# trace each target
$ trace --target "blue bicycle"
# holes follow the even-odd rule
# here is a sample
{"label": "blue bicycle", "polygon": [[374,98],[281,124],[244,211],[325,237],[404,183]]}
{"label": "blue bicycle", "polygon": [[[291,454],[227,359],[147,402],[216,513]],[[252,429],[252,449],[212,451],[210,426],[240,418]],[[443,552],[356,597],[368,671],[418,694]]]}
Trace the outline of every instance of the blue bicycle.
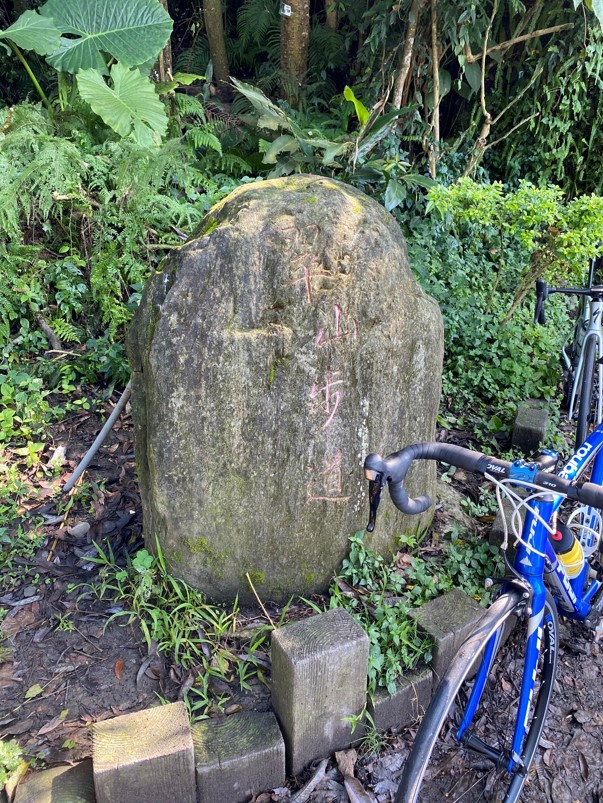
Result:
{"label": "blue bicycle", "polygon": [[[561,470],[556,470],[557,454],[545,451],[536,461],[505,461],[450,444],[429,442],[412,445],[384,458],[374,453],[365,458],[365,473],[369,483],[370,518],[367,530],[373,531],[382,490],[386,485],[395,506],[407,514],[420,514],[432,504],[428,497],[409,498],[403,484],[413,460],[434,459],[482,475],[495,485],[500,503],[504,497],[512,502],[513,514],[503,547],[508,574],[499,581],[489,581],[497,589],[493,602],[457,654],[443,678],[422,721],[402,773],[395,803],[458,801],[517,801],[528,776],[542,732],[554,685],[557,667],[559,614],[595,628],[603,612],[603,572],[599,562],[603,498],[603,427],[600,423]],[[511,537],[516,550],[512,560],[506,553]],[[590,468],[590,482],[579,481]]]}

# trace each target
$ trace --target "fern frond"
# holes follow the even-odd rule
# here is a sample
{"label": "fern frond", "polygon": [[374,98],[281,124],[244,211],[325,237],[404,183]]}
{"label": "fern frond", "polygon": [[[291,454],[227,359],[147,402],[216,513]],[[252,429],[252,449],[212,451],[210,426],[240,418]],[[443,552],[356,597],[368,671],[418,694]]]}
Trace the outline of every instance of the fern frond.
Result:
{"label": "fern frond", "polygon": [[72,323],[62,318],[56,317],[50,321],[50,326],[58,338],[60,340],[67,343],[80,343],[84,334],[83,330]]}
{"label": "fern frond", "polygon": [[267,54],[269,62],[273,65],[277,66],[280,62],[280,49],[281,45],[280,24],[272,27],[267,31],[264,42],[264,47]]}
{"label": "fern frond", "polygon": [[40,131],[36,124],[24,123],[14,127],[6,135],[0,135],[0,227],[4,228],[10,238],[16,239],[20,237],[20,220],[28,222],[35,216],[43,221],[47,219],[51,210],[57,202],[66,198],[73,200],[79,199],[79,189],[87,172],[87,164],[82,153],[75,144],[62,137],[56,137]]}
{"label": "fern frond", "polygon": [[177,92],[175,95],[175,103],[178,114],[182,117],[195,117],[199,119],[203,122],[207,122],[207,116],[202,101],[196,96],[181,92]]}
{"label": "fern frond", "polygon": [[226,130],[239,129],[241,126],[241,120],[236,116],[213,103],[207,102],[203,105],[207,116],[207,120],[215,125],[219,124],[218,130]]}
{"label": "fern frond", "polygon": [[250,175],[253,171],[251,164],[241,157],[235,154],[227,153],[222,155],[218,161],[219,168],[230,176],[239,176]]}
{"label": "fern frond", "polygon": [[205,129],[201,128],[189,128],[186,133],[187,140],[192,144],[195,149],[208,149],[213,150],[222,155],[222,147],[220,141],[216,136]]}
{"label": "fern frond", "polygon": [[238,45],[243,51],[249,48],[251,43],[258,45],[264,43],[269,28],[279,24],[278,7],[276,3],[265,0],[245,0],[237,15]]}
{"label": "fern frond", "polygon": [[193,73],[204,75],[206,74],[207,66],[211,58],[208,40],[205,34],[200,34],[192,46],[179,54],[175,60],[174,71]]}
{"label": "fern frond", "polygon": [[325,69],[334,70],[344,68],[348,62],[348,55],[346,51],[344,37],[337,31],[333,31],[325,25],[315,25],[310,32],[308,59],[309,72],[318,74]]}

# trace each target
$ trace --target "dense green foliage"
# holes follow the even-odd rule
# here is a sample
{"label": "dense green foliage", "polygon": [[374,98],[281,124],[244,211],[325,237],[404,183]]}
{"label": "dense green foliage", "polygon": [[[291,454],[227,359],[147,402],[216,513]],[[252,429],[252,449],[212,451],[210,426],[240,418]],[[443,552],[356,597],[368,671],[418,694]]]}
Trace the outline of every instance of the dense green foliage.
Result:
{"label": "dense green foliage", "polygon": [[[39,106],[23,104],[0,113],[0,224],[6,236],[0,244],[0,346],[2,357],[0,372],[0,442],[16,435],[31,439],[53,415],[49,393],[72,393],[80,382],[126,383],[128,374],[122,343],[124,328],[132,314],[149,271],[160,262],[166,252],[180,242],[178,231],[190,231],[212,205],[237,184],[219,171],[220,152],[212,150],[216,160],[206,159],[214,175],[202,169],[198,157],[209,149],[207,144],[194,145],[188,137],[168,139],[162,147],[150,150],[130,140],[93,136],[85,129],[86,117],[70,114],[62,121]],[[203,116],[201,104],[190,98],[187,107]],[[61,346],[50,343],[52,333]]]}
{"label": "dense green foliage", "polygon": [[505,192],[501,185],[462,180],[447,187],[439,185],[429,191],[427,209],[433,212],[428,219],[413,217],[408,232],[410,260],[424,288],[439,302],[445,321],[445,365],[443,389],[446,407],[453,412],[465,411],[464,420],[482,437],[509,427],[518,403],[529,397],[555,400],[560,371],[560,349],[568,334],[567,306],[561,301],[549,305],[548,327],[533,324],[533,298],[521,303],[537,276],[563,281],[573,277],[579,281],[603,237],[603,198],[583,195],[565,203],[558,187],[537,188],[524,182],[514,191]]}
{"label": "dense green foliage", "polygon": [[[241,181],[304,171],[328,173],[362,188],[396,214],[407,235],[413,265],[422,284],[441,304],[446,326],[445,398],[449,410],[474,409],[482,433],[507,426],[516,403],[528,395],[553,396],[558,377],[557,357],[565,317],[563,305],[557,305],[551,328],[535,328],[523,299],[535,275],[578,276],[601,238],[601,198],[583,195],[567,202],[567,191],[600,186],[592,132],[597,131],[603,36],[594,18],[557,3],[527,7],[513,1],[468,7],[453,0],[438,7],[438,16],[408,0],[395,5],[381,0],[365,12],[354,3],[336,3],[336,19],[313,8],[306,89],[295,111],[274,97],[278,84],[280,21],[277,6],[250,0],[230,4],[223,21],[232,74],[252,77],[256,85],[234,80],[238,93],[231,109],[207,103],[212,87],[200,77],[212,72],[204,20],[183,0],[169,3],[176,29],[171,41],[175,67],[187,71],[153,90],[147,74],[173,24],[156,0],[127,8],[113,1],[86,17],[86,1],[49,0],[18,18],[6,18],[0,38],[7,43],[8,92],[22,88],[24,76],[45,107],[22,103],[0,110],[0,259],[0,347],[4,356],[0,377],[0,440],[34,440],[58,411],[56,393],[70,394],[69,404],[83,403],[78,388],[89,381],[123,385],[127,379],[122,338],[147,275],[212,204]],[[402,43],[415,57],[398,103],[388,107],[391,86],[399,76]],[[469,168],[480,177],[479,183],[454,180]],[[431,34],[435,23],[442,46],[434,56]],[[506,182],[492,184],[483,164]],[[135,39],[124,48],[120,32]],[[17,81],[16,55],[24,72]],[[440,73],[434,85],[434,57]],[[493,133],[501,144],[490,148]]]}

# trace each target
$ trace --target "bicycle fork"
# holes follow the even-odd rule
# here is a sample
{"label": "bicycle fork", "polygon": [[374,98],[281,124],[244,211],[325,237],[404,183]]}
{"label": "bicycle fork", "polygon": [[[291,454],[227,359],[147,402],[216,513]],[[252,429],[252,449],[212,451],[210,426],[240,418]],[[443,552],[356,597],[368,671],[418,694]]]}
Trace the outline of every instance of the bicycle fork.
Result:
{"label": "bicycle fork", "polygon": [[[587,330],[585,334],[580,348],[578,362],[576,366],[569,404],[568,417],[571,421],[574,416],[578,390],[581,386],[584,363],[584,357],[587,341],[591,338],[595,338],[595,357],[596,375],[598,383],[596,421],[601,421],[603,417],[603,366],[601,362],[603,355],[603,328],[602,324],[603,306],[603,300],[593,300],[590,305],[590,317]],[[567,365],[569,361],[564,350],[563,355]],[[571,371],[571,361],[567,367]]]}
{"label": "bicycle fork", "polygon": [[[501,771],[504,767],[509,774],[523,771],[522,749],[528,730],[544,628],[552,625],[545,616],[546,591],[543,579],[545,561],[542,541],[547,537],[545,527],[528,511],[523,531],[527,536],[526,544],[519,542],[515,563],[530,588],[530,597],[524,608],[519,611],[519,616],[528,616],[528,625],[525,656],[514,730],[510,748],[500,749],[486,743],[471,731],[471,725],[484,690],[494,660],[505,634],[505,623],[491,636],[486,646],[469,698],[464,715],[457,732],[458,741],[491,761]],[[535,503],[541,518],[548,522],[554,508],[553,499]],[[555,639],[550,639],[553,648]],[[530,745],[531,750],[535,749],[535,745]],[[531,759],[531,754],[525,757]]]}

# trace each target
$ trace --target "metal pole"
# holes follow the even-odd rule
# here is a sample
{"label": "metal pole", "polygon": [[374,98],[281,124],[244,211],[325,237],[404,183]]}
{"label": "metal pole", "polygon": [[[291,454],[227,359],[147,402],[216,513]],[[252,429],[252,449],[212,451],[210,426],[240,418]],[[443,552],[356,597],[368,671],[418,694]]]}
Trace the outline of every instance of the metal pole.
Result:
{"label": "metal pole", "polygon": [[72,489],[79,478],[88,466],[97,451],[103,443],[116,420],[120,414],[131,395],[131,381],[129,381],[126,386],[119,400],[94,442],[76,468],[74,472],[63,488],[63,492],[66,493]]}

